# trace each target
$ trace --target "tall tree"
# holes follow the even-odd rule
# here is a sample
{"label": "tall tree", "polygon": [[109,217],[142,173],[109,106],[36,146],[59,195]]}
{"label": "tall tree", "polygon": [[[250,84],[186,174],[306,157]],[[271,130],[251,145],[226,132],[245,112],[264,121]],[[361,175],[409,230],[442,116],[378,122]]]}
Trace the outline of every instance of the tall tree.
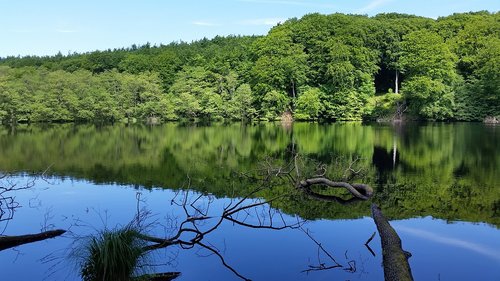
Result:
{"label": "tall tree", "polygon": [[402,44],[402,52],[400,63],[402,69],[408,79],[402,84],[402,91],[409,104],[410,107],[414,113],[424,118],[442,120],[453,117],[454,101],[454,87],[458,77],[455,70],[456,57],[451,52],[441,36],[435,32],[426,30],[419,30],[411,33],[404,37]]}
{"label": "tall tree", "polygon": [[270,32],[268,36],[258,39],[254,44],[255,53],[258,58],[252,71],[257,89],[262,93],[266,93],[273,90],[285,91],[291,98],[295,99],[297,95],[297,89],[306,83],[308,67],[307,60],[307,55],[304,51],[304,46],[299,43],[294,42],[292,36],[292,30],[288,28],[288,24],[277,27]]}

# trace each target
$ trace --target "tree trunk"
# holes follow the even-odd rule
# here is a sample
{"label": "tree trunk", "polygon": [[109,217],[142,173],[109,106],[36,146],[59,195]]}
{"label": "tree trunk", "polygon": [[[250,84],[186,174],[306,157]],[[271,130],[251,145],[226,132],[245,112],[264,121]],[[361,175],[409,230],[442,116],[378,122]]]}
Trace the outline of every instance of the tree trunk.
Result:
{"label": "tree trunk", "polygon": [[398,94],[399,90],[399,74],[398,70],[396,70],[395,79],[395,93]]}
{"label": "tree trunk", "polygon": [[397,143],[395,138],[393,138],[393,160],[392,158],[393,162],[393,168],[395,168],[396,161],[397,155]]}
{"label": "tree trunk", "polygon": [[378,206],[372,203],[371,209],[373,218],[377,227],[381,239],[383,259],[384,277],[386,281],[413,281],[411,270],[408,261],[408,257],[412,255],[403,250],[401,240],[396,232],[389,223]]}
{"label": "tree trunk", "polygon": [[51,230],[53,231],[48,231],[40,233],[35,234],[31,234],[16,236],[0,236],[0,251],[14,247],[29,243],[31,243],[59,236],[65,233],[65,230]]}

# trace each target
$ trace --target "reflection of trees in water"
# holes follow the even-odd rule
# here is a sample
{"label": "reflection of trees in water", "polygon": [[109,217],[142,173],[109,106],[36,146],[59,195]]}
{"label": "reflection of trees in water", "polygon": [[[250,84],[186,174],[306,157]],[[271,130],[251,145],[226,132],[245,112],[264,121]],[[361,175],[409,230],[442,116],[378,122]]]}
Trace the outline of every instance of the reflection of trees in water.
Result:
{"label": "reflection of trees in water", "polygon": [[0,175],[0,222],[5,223],[5,225],[0,233],[0,235],[4,233],[7,226],[6,222],[12,220],[14,216],[15,209],[19,208],[19,202],[15,201],[14,196],[13,198],[12,193],[18,190],[27,189],[31,187],[33,183],[30,182],[23,186],[18,187],[16,183],[7,182],[7,175]]}
{"label": "reflection of trees in water", "polygon": [[[233,172],[248,171],[258,168],[257,164],[269,156],[282,159],[290,159],[288,148],[319,162],[334,165],[338,155],[359,155],[364,165],[375,167],[367,179],[384,199],[374,198],[389,215],[401,218],[425,215],[452,220],[482,221],[499,225],[498,217],[493,214],[495,199],[500,197],[496,184],[499,180],[497,171],[500,164],[497,129],[475,124],[446,124],[387,126],[368,126],[354,123],[325,125],[301,123],[294,123],[291,131],[283,129],[279,124],[265,123],[245,126],[237,124],[194,127],[169,124],[157,127],[133,126],[106,126],[102,127],[65,125],[51,126],[42,130],[35,126],[18,127],[16,134],[0,128],[0,168],[11,171],[42,171],[48,163],[55,163],[52,169],[54,174],[88,179],[95,182],[106,183],[113,182],[146,186],[157,186],[175,188],[181,185],[186,174],[191,174],[194,189],[215,194],[221,197],[231,194],[232,190],[225,184]],[[368,215],[367,208],[345,213],[341,208],[318,204],[317,212],[307,214],[307,204],[289,202],[290,206],[282,206],[287,213],[292,213],[311,218],[352,218]],[[392,166],[395,153],[397,165],[384,173],[374,162],[386,156],[385,166]],[[236,195],[243,195],[251,189],[240,184]]]}
{"label": "reflection of trees in water", "polygon": [[[175,273],[163,273],[159,275],[146,270],[155,270],[144,264],[152,262],[146,257],[154,251],[166,248],[179,248],[183,250],[195,250],[198,255],[207,256],[214,255],[219,258],[221,264],[241,279],[250,280],[242,273],[224,257],[224,251],[225,245],[218,245],[212,241],[212,237],[220,235],[222,225],[234,224],[246,228],[269,230],[301,229],[305,221],[297,217],[290,217],[271,207],[273,200],[251,199],[254,194],[238,199],[232,199],[220,209],[213,205],[217,199],[210,195],[204,195],[188,191],[178,191],[171,201],[171,205],[181,210],[182,214],[174,217],[167,217],[165,221],[152,220],[150,211],[139,206],[141,202],[138,196],[138,211],[136,216],[127,226],[117,229],[103,231],[85,238],[77,237],[72,256],[76,256],[83,280],[129,280],[127,279],[116,279],[114,272],[135,274],[140,271],[145,281],[154,276],[163,276],[163,278],[153,280],[167,280],[171,277],[178,277]],[[166,229],[169,235],[161,236],[153,234],[155,229]],[[134,247],[140,251],[135,255],[126,255]],[[254,190],[255,194],[263,192],[265,188]],[[116,259],[111,257],[121,257]]]}
{"label": "reflection of trees in water", "polygon": [[[261,168],[247,173],[240,173],[240,177],[251,180],[254,184],[251,191],[239,199],[232,199],[222,207],[214,207],[215,198],[211,195],[204,195],[189,191],[190,180],[186,191],[178,191],[170,203],[184,213],[175,219],[171,218],[166,220],[167,224],[159,222],[149,223],[149,211],[140,208],[140,197],[138,197],[137,214],[130,224],[117,230],[102,233],[96,238],[92,235],[90,239],[77,239],[85,242],[73,252],[85,252],[79,261],[83,280],[114,280],[118,277],[106,275],[106,270],[134,273],[128,265],[137,265],[142,260],[144,255],[152,251],[176,246],[186,250],[193,249],[203,250],[218,257],[223,265],[241,279],[249,280],[246,276],[233,267],[225,258],[219,247],[210,241],[214,233],[220,232],[219,228],[224,224],[231,224],[246,228],[272,230],[301,229],[335,265],[327,266],[320,262],[316,265],[310,265],[306,272],[339,268],[349,272],[356,272],[356,262],[346,256],[347,263],[341,264],[318,242],[304,226],[305,221],[298,217],[285,216],[279,209],[273,207],[274,203],[285,197],[294,197],[298,194],[312,194],[313,186],[319,185],[330,188],[343,188],[353,197],[365,200],[372,196],[372,190],[368,185],[344,182],[335,182],[326,177],[326,169],[320,174],[308,175],[315,169],[307,169],[311,162],[296,155],[282,166],[281,162],[270,159],[261,163]],[[356,175],[362,174],[360,169],[355,169],[354,165],[359,159],[355,159],[343,172],[346,179],[351,179]],[[165,236],[150,234],[152,225],[169,230],[169,234]],[[273,188],[279,188],[285,182],[289,187],[271,195]],[[139,254],[129,254],[131,248],[137,248],[141,250]],[[115,257],[131,257],[123,260],[119,258],[109,260],[108,256]],[[123,250],[127,251],[122,255],[115,253]],[[334,196],[325,196],[325,198],[334,198]],[[123,237],[120,243],[117,237]],[[131,247],[122,247],[128,243]]]}
{"label": "reflection of trees in water", "polygon": [[[76,236],[77,240],[86,242],[75,248],[72,255],[81,258],[78,262],[81,268],[81,274],[84,280],[128,280],[131,275],[137,274],[137,268],[143,268],[140,263],[149,252],[160,249],[177,246],[183,249],[202,249],[218,257],[223,265],[243,280],[249,280],[228,262],[219,248],[210,242],[210,235],[217,232],[222,223],[231,223],[247,228],[274,230],[299,229],[318,247],[318,263],[309,265],[303,272],[308,272],[338,268],[353,273],[357,271],[356,260],[350,258],[346,251],[344,255],[345,262],[339,260],[316,240],[304,225],[305,221],[297,217],[293,221],[274,206],[286,198],[303,199],[303,195],[315,200],[319,198],[327,202],[353,202],[352,198],[368,200],[373,194],[369,185],[346,182],[361,176],[363,179],[367,174],[360,158],[336,158],[336,165],[329,167],[312,159],[295,154],[286,161],[270,158],[260,164],[260,169],[237,175],[241,178],[252,181],[255,185],[248,185],[253,189],[240,199],[233,199],[221,209],[211,210],[215,198],[211,195],[204,195],[191,192],[189,183],[186,191],[181,191],[171,200],[171,204],[183,210],[183,219],[169,219],[165,225],[158,222],[148,223],[149,211],[140,208],[141,198],[137,198],[137,214],[130,224],[122,228],[101,231],[97,236],[91,236],[86,239]],[[66,232],[62,230],[54,230],[38,234],[13,237],[2,237],[3,249],[58,236]],[[179,276],[175,273],[166,273],[158,275],[143,275],[151,280],[165,280]],[[154,226],[172,230],[171,235],[159,236],[148,233]],[[340,196],[327,194],[337,187],[347,190],[352,199],[344,199]],[[18,187],[14,184],[1,188],[3,193],[31,188],[32,184]],[[334,181],[329,179],[329,172],[334,174],[336,178],[344,181]],[[321,259],[321,255],[327,258],[327,262]],[[282,189],[283,184],[287,184],[288,188]],[[76,233],[73,228],[71,236]]]}
{"label": "reflection of trees in water", "polygon": [[[85,242],[76,247],[73,252],[84,252],[78,262],[81,268],[80,272],[84,280],[125,280],[114,275],[115,272],[131,274],[138,272],[130,266],[143,269],[142,262],[147,254],[153,251],[177,246],[185,250],[200,249],[218,257],[222,265],[243,280],[250,280],[245,274],[240,272],[226,260],[219,246],[211,242],[211,238],[223,224],[231,224],[246,228],[272,230],[299,229],[318,247],[317,263],[309,264],[303,273],[339,269],[352,273],[357,272],[357,261],[348,257],[348,251],[344,252],[345,262],[341,261],[318,241],[305,226],[305,219],[287,216],[272,206],[282,199],[304,194],[314,199],[319,198],[330,203],[338,203],[340,197],[329,195],[322,195],[318,192],[313,191],[313,187],[318,185],[328,189],[340,187],[348,191],[349,196],[362,200],[367,200],[373,195],[371,187],[364,184],[343,182],[330,180],[327,175],[328,169],[323,165],[318,165],[315,169],[311,169],[311,161],[296,155],[289,161],[284,163],[269,159],[262,163],[260,169],[238,175],[256,183],[257,187],[240,199],[232,199],[221,207],[214,208],[215,198],[211,195],[198,194],[189,190],[190,180],[186,191],[178,191],[171,201],[172,205],[182,210],[183,215],[165,219],[167,224],[156,221],[149,223],[150,215],[148,210],[140,208],[140,196],[138,192],[136,217],[125,227],[110,231],[106,230],[96,237],[91,235],[89,239],[77,239]],[[406,256],[401,260],[398,254],[403,253],[400,239],[377,207],[372,207],[373,216],[382,239],[384,266],[386,272],[386,280],[412,280]],[[343,171],[344,179],[352,179],[363,174],[361,169],[354,167],[360,158],[356,158],[345,166]],[[158,227],[169,230],[168,235],[160,236],[149,233]],[[289,183],[288,189],[272,194],[273,189],[281,187],[283,182]],[[368,251],[375,255],[368,245],[374,235],[372,235],[365,244]],[[178,276],[175,272],[167,276]],[[262,196],[266,193],[271,196]],[[265,200],[260,197],[270,198]],[[153,276],[148,274],[142,276]]]}
{"label": "reflection of trees in water", "polygon": [[13,220],[16,209],[21,207],[20,203],[15,199],[16,193],[25,190],[32,188],[35,184],[36,178],[32,178],[25,183],[21,183],[13,179],[13,177],[7,174],[0,174],[0,223],[4,224],[1,229],[0,234],[0,251],[30,243],[36,242],[59,236],[65,233],[66,231],[59,229],[55,230],[43,229],[41,233],[19,235],[15,236],[7,236],[3,235],[7,228],[9,222]]}

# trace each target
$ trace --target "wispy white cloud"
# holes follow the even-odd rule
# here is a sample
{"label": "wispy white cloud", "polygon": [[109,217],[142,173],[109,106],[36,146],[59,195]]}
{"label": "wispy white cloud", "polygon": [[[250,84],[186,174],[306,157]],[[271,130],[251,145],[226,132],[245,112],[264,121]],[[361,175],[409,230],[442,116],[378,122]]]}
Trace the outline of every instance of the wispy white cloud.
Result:
{"label": "wispy white cloud", "polygon": [[32,33],[36,32],[36,30],[26,29],[13,29],[9,30],[9,32],[14,33]]}
{"label": "wispy white cloud", "polygon": [[53,27],[55,28],[44,28],[24,29],[12,29],[8,30],[8,32],[15,33],[61,33],[75,33],[79,32],[79,31],[75,29],[63,28],[57,28]]}
{"label": "wispy white cloud", "polygon": [[258,19],[251,19],[245,20],[238,22],[238,24],[243,25],[260,25],[273,26],[281,22],[283,22],[287,20],[283,18],[260,18]]}
{"label": "wispy white cloud", "polygon": [[55,31],[59,33],[74,33],[78,32],[77,30],[67,29],[56,29]]}
{"label": "wispy white cloud", "polygon": [[491,248],[486,246],[456,238],[443,236],[427,231],[408,227],[402,226],[394,226],[399,231],[405,232],[418,237],[439,243],[453,246],[469,250],[478,253],[496,260],[500,262],[500,251]]}
{"label": "wispy white cloud", "polygon": [[192,22],[191,23],[191,24],[199,26],[212,27],[221,26],[221,24],[213,22],[207,21],[194,21]]}
{"label": "wispy white cloud", "polygon": [[265,4],[286,5],[302,6],[306,7],[327,8],[335,8],[336,6],[332,4],[322,3],[318,3],[318,1],[314,0],[295,1],[291,0],[292,1],[284,0],[238,0],[241,2],[254,3],[261,4]]}
{"label": "wispy white cloud", "polygon": [[357,10],[356,13],[364,14],[365,13],[370,12],[379,7],[389,3],[390,2],[394,1],[392,0],[373,0],[363,7]]}

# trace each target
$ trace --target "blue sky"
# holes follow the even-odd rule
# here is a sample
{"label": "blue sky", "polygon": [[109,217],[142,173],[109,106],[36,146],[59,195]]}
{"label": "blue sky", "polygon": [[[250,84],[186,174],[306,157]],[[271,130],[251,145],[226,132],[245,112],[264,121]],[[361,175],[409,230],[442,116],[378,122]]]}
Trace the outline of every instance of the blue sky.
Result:
{"label": "blue sky", "polygon": [[339,12],[373,15],[384,12],[396,12],[413,14],[435,18],[458,12],[485,10],[495,12],[500,10],[500,0],[273,0],[178,0],[132,0],[0,0],[0,57],[12,55],[52,55],[60,51],[64,54],[71,52],[81,52],[124,47],[149,42],[153,44],[168,43],[181,40],[188,42],[205,37],[209,38],[219,35],[241,34],[240,35],[265,34],[276,23],[292,17],[300,17],[308,13],[318,12],[324,14]]}

